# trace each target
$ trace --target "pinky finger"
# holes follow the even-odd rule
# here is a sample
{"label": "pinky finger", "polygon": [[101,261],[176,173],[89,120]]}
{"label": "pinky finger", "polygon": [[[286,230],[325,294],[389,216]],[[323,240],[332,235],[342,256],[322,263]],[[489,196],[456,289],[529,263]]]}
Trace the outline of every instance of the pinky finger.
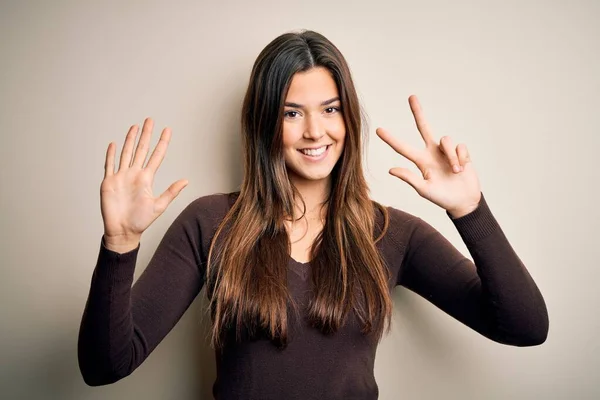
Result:
{"label": "pinky finger", "polygon": [[461,170],[464,170],[464,166],[468,163],[471,162],[471,159],[467,148],[465,144],[461,144],[457,145],[456,150],[459,161],[460,167],[461,165]]}
{"label": "pinky finger", "polygon": [[104,177],[112,176],[114,173],[115,148],[115,147],[113,142],[110,142],[106,153],[105,168],[105,173]]}

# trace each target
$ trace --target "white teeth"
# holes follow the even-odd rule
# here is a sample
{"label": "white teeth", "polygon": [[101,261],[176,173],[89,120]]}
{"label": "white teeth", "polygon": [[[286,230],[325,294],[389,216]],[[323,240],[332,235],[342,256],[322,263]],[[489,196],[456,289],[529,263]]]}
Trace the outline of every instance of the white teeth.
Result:
{"label": "white teeth", "polygon": [[317,149],[302,149],[300,150],[303,154],[311,156],[318,156],[324,153],[327,147],[328,146],[324,146]]}

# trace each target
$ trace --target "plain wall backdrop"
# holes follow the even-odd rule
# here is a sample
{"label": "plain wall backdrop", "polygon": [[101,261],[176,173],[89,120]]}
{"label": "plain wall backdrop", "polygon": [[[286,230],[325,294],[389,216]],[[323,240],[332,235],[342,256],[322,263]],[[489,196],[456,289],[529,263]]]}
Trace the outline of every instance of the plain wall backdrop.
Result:
{"label": "plain wall backdrop", "polygon": [[172,182],[184,177],[191,183],[143,236],[136,272],[139,277],[170,223],[188,203],[201,195],[236,190],[241,180],[239,112],[253,62],[267,43],[284,32],[305,28],[320,32],[334,42],[346,57],[370,123],[366,173],[375,199],[424,218],[469,256],[456,230],[442,209],[420,197],[408,184],[388,174],[389,167],[410,165],[373,133],[380,125],[417,147],[423,145],[408,106],[407,96],[417,93],[436,139],[446,135],[468,146],[485,195],[495,217],[541,289],[547,303],[551,323],[548,341],[539,347],[519,348],[495,344],[449,317],[423,299],[400,287],[395,292],[394,327],[378,348],[375,372],[382,399],[600,399],[599,298],[598,173],[600,86],[600,1],[315,1],[93,1],[2,1],[0,5],[0,255],[0,399],[209,399],[215,374],[214,355],[208,344],[203,291],[172,332],[133,375],[113,385],[96,388],[86,387],[78,370],[76,352],[78,330],[103,232],[99,197],[106,147],[115,140],[119,153],[128,128],[150,116],[155,120],[152,148],[165,125],[173,129],[171,145],[155,180],[155,193],[160,193]]}

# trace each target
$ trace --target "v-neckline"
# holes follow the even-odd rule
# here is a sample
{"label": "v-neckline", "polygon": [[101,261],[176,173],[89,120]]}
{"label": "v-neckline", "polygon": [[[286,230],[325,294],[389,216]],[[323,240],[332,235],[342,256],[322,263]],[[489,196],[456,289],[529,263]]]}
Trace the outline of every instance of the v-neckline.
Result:
{"label": "v-neckline", "polygon": [[289,256],[290,259],[293,263],[301,265],[306,265],[310,264],[310,261],[302,262],[295,260],[293,257]]}
{"label": "v-neckline", "polygon": [[304,281],[308,279],[310,271],[310,261],[304,262],[300,262],[289,256],[290,264],[290,269],[295,273]]}

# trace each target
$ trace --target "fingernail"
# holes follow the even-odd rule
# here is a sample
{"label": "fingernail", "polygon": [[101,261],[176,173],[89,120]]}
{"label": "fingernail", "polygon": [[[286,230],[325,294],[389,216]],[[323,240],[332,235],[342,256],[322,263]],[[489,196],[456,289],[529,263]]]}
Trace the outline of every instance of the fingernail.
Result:
{"label": "fingernail", "polygon": [[460,167],[457,165],[453,165],[453,171],[456,173],[460,172]]}

